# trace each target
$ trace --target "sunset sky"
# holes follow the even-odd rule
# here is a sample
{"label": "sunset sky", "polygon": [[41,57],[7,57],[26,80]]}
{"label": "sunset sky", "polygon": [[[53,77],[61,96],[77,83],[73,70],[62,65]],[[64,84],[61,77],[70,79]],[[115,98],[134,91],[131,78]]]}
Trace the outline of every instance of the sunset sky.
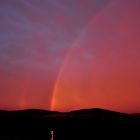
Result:
{"label": "sunset sky", "polygon": [[66,111],[85,108],[93,108],[95,107],[130,113],[135,112],[140,112],[140,0],[0,0],[0,109],[20,109],[33,108],[53,110]]}

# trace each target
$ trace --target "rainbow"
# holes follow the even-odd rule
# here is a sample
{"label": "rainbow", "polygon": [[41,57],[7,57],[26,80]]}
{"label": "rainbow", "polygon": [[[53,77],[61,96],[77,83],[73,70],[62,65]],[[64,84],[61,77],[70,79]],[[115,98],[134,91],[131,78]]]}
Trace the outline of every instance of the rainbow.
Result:
{"label": "rainbow", "polygon": [[58,75],[56,79],[52,93],[52,97],[50,106],[50,110],[55,110],[55,104],[57,101],[56,97],[60,81],[61,78],[63,74],[65,67],[75,51],[78,49],[78,45],[79,47],[82,40],[84,37],[84,36],[91,27],[97,22],[100,17],[114,5],[114,0],[112,1],[101,10],[97,15],[93,17],[90,21],[84,28],[81,32],[77,39],[75,40],[73,44],[70,48],[66,54],[64,61],[62,64],[58,73]]}

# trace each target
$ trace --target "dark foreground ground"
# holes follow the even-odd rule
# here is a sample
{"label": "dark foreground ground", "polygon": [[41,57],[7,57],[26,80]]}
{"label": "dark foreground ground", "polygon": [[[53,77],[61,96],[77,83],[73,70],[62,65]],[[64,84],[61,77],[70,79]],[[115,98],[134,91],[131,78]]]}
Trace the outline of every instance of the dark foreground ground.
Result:
{"label": "dark foreground ground", "polygon": [[33,110],[11,111],[0,111],[0,140],[51,140],[51,130],[55,131],[54,132],[54,140],[93,140],[106,139],[115,140],[115,139],[119,140],[123,139],[127,140],[128,138],[132,140],[138,139],[139,140],[140,138],[140,114],[127,114],[110,111],[96,108],[97,109],[89,109],[74,111],[66,113],[55,112],[40,110]]}

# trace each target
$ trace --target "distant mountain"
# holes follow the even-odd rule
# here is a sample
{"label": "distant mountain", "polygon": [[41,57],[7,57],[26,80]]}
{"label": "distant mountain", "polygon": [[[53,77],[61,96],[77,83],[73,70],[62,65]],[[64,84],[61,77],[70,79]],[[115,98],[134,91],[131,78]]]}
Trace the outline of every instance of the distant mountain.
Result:
{"label": "distant mountain", "polygon": [[114,116],[118,115],[116,116],[123,115],[127,115],[129,114],[117,112],[109,110],[97,108],[93,108],[91,109],[84,109],[71,111],[70,113],[77,114],[84,114],[97,115],[116,115]]}
{"label": "distant mountain", "polygon": [[23,110],[11,111],[13,112],[26,114],[39,115],[49,115],[54,114],[58,114],[61,112],[53,111],[46,110],[36,109],[25,109],[27,110]]}
{"label": "distant mountain", "polygon": [[24,114],[31,115],[61,115],[62,117],[62,114],[69,115],[69,114],[78,115],[111,115],[109,116],[114,115],[127,115],[129,114],[117,112],[109,110],[102,109],[98,108],[90,108],[92,109],[88,109],[74,110],[69,112],[65,112],[51,111],[47,110],[35,109],[30,109],[20,110],[16,110],[10,111],[0,110],[0,114],[6,113],[7,115],[7,113],[10,114],[22,114],[26,115]]}
{"label": "distant mountain", "polygon": [[0,115],[3,114],[8,114],[11,115],[9,114],[13,115],[11,114],[16,115],[47,115],[60,114],[60,112],[54,111],[45,110],[37,109],[27,109],[23,110],[16,110],[10,111],[0,110]]}

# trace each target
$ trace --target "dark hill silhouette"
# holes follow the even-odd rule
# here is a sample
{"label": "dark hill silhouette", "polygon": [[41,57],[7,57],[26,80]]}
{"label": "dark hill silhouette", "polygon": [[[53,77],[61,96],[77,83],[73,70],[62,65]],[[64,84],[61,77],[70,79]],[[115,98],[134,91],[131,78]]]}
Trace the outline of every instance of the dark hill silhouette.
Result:
{"label": "dark hill silhouette", "polygon": [[77,140],[84,139],[82,140],[93,139],[101,139],[103,135],[105,140],[106,139],[123,139],[121,138],[127,139],[127,137],[134,139],[136,139],[133,137],[139,136],[140,124],[140,118],[139,114],[128,114],[102,109],[96,108],[92,108],[94,109],[88,109],[76,110],[68,112],[64,112],[50,111],[34,109],[23,110],[11,111],[5,111],[1,110],[0,113],[0,140],[12,139],[15,140],[50,140],[50,131],[54,129],[54,140]]}
{"label": "dark hill silhouette", "polygon": [[0,110],[0,113],[15,113],[20,114],[18,113],[32,114],[39,114],[43,115],[54,114],[59,113],[61,112],[53,111],[46,110],[38,109],[27,109],[23,110],[14,110],[10,111],[6,110]]}
{"label": "dark hill silhouette", "polygon": [[25,109],[27,110],[23,110],[11,111],[14,112],[24,114],[38,115],[48,115],[57,114],[61,113],[56,111],[52,111],[37,109]]}
{"label": "dark hill silhouette", "polygon": [[[88,109],[74,110],[69,112],[65,112],[51,111],[47,110],[35,109],[30,109],[20,110],[16,110],[10,111],[0,110],[0,115],[3,114],[7,114],[11,115],[9,114],[13,115],[11,114],[20,115],[59,115],[57,116],[67,115],[67,117],[70,115],[90,115],[95,116],[99,115],[98,116],[102,115],[111,116],[125,116],[129,114],[117,112],[109,110],[97,108],[90,108],[92,109]],[[138,114],[140,115],[139,113],[134,114],[137,116]]]}
{"label": "dark hill silhouette", "polygon": [[70,113],[77,114],[77,115],[82,114],[80,115],[84,114],[83,115],[85,114],[96,115],[101,115],[114,116],[122,116],[127,115],[129,114],[117,112],[109,110],[97,108],[93,108],[91,109],[84,109],[71,111]]}

